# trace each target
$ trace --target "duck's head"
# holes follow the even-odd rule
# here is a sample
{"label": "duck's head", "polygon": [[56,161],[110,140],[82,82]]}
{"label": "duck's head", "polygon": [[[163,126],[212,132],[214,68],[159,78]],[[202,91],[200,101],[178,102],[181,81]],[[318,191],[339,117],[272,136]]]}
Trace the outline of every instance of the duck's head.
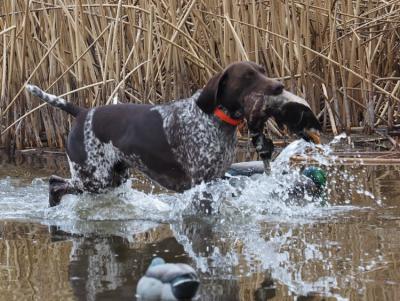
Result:
{"label": "duck's head", "polygon": [[322,169],[318,167],[310,166],[308,167],[306,167],[302,172],[303,175],[311,179],[313,182],[317,187],[317,188],[322,189],[326,186],[327,177],[326,176],[326,172]]}
{"label": "duck's head", "polygon": [[153,258],[149,267],[153,267],[164,264],[166,263],[164,259],[160,257],[157,257]]}
{"label": "duck's head", "polygon": [[192,273],[187,273],[177,277],[173,280],[171,282],[171,287],[173,295],[179,300],[183,299],[187,300],[191,300],[196,294],[200,285],[200,282],[196,274]]}

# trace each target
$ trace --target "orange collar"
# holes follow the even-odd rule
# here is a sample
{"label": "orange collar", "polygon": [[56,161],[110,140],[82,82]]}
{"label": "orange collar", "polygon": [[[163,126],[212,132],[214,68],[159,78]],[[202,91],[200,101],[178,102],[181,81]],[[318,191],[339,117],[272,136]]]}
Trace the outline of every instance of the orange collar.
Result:
{"label": "orange collar", "polygon": [[222,109],[218,108],[216,108],[214,112],[214,115],[222,121],[223,121],[233,126],[237,126],[242,123],[243,120],[241,119],[234,119],[227,115]]}

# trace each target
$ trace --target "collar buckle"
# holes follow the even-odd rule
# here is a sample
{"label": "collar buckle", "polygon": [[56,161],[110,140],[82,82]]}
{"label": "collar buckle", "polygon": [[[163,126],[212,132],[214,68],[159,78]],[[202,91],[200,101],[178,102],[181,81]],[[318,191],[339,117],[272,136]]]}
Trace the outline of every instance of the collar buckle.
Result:
{"label": "collar buckle", "polygon": [[233,126],[237,126],[241,124],[243,121],[243,119],[235,119],[229,116],[221,107],[217,107],[214,112],[214,115],[219,119],[224,122],[229,124]]}

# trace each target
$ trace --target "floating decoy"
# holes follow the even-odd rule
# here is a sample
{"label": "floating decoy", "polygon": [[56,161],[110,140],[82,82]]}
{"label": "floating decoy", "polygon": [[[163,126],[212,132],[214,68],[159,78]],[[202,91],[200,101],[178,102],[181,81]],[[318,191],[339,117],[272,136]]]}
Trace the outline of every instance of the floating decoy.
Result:
{"label": "floating decoy", "polygon": [[161,257],[155,257],[152,261],[145,274],[139,281],[136,289],[138,300],[144,301],[175,300],[190,300],[196,296],[200,283],[198,277],[194,269],[189,265],[181,263],[166,263]]}
{"label": "floating decoy", "polygon": [[310,167],[306,167],[302,172],[302,175],[312,180],[316,190],[321,191],[323,190],[326,185],[327,178],[326,176],[326,172],[322,169],[318,167],[312,166],[308,166]]}
{"label": "floating decoy", "polygon": [[229,176],[251,176],[255,174],[261,174],[265,172],[265,168],[263,162],[261,161],[250,161],[246,162],[241,162],[232,164],[226,173]]}
{"label": "floating decoy", "polygon": [[[302,175],[301,180],[297,182],[293,185],[292,194],[298,194],[306,192],[307,194],[315,196],[320,196],[322,193],[326,184],[326,172],[322,169],[318,167],[310,166],[303,169],[301,173]],[[247,162],[243,162],[232,164],[226,173],[228,177],[243,176],[249,177],[256,174],[262,174],[265,170],[264,165],[262,161],[251,161]]]}

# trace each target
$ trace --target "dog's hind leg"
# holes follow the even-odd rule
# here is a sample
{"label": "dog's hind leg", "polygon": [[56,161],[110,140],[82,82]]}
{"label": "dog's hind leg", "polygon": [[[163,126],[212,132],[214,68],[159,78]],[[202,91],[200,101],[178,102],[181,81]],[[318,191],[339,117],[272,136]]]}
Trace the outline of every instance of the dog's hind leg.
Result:
{"label": "dog's hind leg", "polygon": [[71,181],[60,177],[54,175],[50,177],[49,182],[49,206],[52,207],[57,206],[60,202],[62,197],[67,194],[78,194],[82,193],[82,190],[73,185]]}
{"label": "dog's hind leg", "polygon": [[130,174],[129,167],[129,165],[122,161],[118,161],[114,166],[112,172],[112,182],[111,186],[113,187],[117,187],[121,185],[126,182],[129,178]]}

